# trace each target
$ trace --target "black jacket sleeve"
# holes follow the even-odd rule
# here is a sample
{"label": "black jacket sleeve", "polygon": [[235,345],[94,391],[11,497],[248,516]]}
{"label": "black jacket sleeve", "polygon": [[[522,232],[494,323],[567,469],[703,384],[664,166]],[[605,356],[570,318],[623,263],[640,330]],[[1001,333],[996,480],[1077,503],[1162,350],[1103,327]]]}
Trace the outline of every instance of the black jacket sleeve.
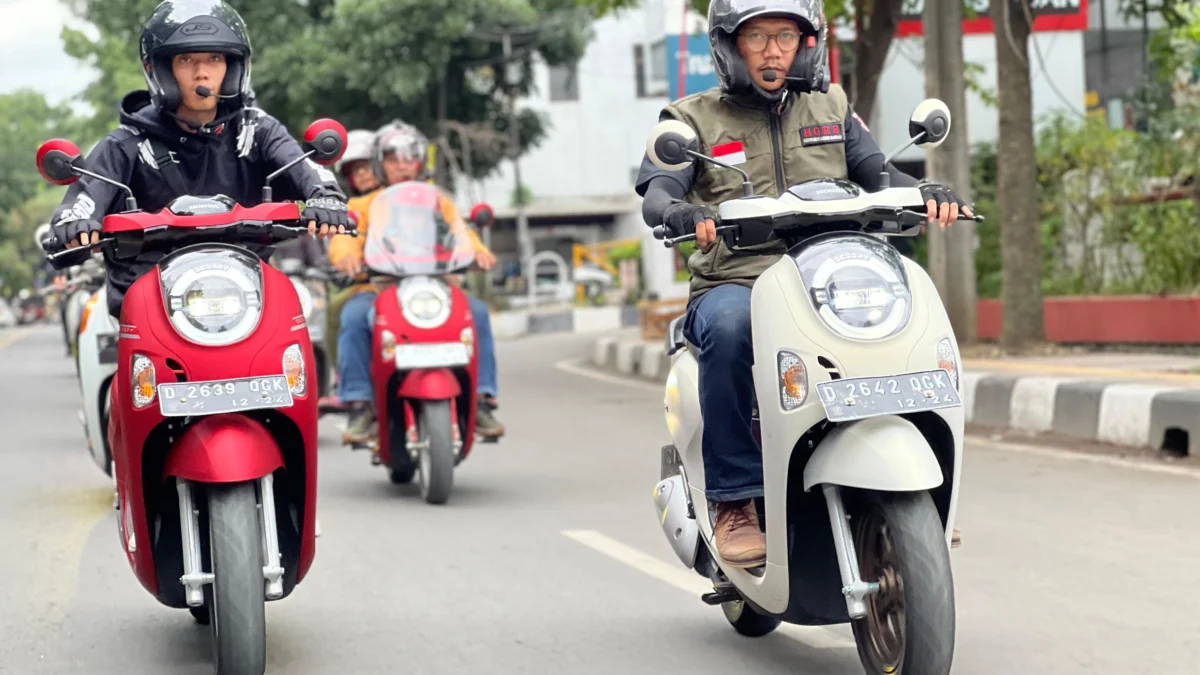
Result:
{"label": "black jacket sleeve", "polygon": [[[77,220],[93,220],[100,223],[104,216],[125,210],[124,201],[128,195],[124,190],[89,176],[82,176],[68,190],[61,204],[54,212],[50,220],[52,224]],[[102,140],[83,161],[82,166],[88,170],[128,185],[137,160],[135,156],[136,143],[129,142],[134,134],[122,128],[112,132]]]}
{"label": "black jacket sleeve", "polygon": [[[310,158],[292,167],[274,183],[280,187],[279,197],[306,200],[318,197],[337,197],[345,202],[345,196],[342,192],[332,171],[314,162]],[[304,154],[299,143],[292,137],[284,125],[273,117],[260,112],[255,122],[256,145],[261,149],[261,156],[266,164],[268,173],[275,171]]]}
{"label": "black jacket sleeve", "polygon": [[[885,169],[885,156],[879,148],[866,125],[850,106],[844,123],[846,160],[849,179],[871,192],[880,189],[880,175]],[[917,185],[918,180],[904,173],[888,162],[885,170],[890,174],[892,187],[909,187]]]}

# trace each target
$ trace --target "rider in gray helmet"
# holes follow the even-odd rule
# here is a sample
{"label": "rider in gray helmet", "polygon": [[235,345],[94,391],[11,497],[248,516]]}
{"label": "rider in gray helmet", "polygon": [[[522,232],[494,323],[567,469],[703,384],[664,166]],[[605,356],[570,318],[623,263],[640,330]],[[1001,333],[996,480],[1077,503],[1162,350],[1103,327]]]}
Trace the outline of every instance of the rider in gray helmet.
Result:
{"label": "rider in gray helmet", "polygon": [[[871,191],[881,187],[880,173],[888,172],[893,187],[918,186],[918,181],[888,165],[866,126],[854,112],[840,86],[830,83],[826,45],[827,25],[821,0],[712,0],[709,9],[709,39],[719,86],[670,103],[659,118],[681,120],[697,132],[701,152],[746,171],[757,194],[779,197],[791,186],[815,178],[847,178]],[[671,172],[657,168],[645,158],[636,187],[644,198],[643,214],[648,226],[665,225],[672,237],[695,232],[698,249],[688,261],[692,279],[683,334],[699,351],[699,398],[704,422],[702,442],[707,497],[715,509],[714,537],[723,565],[748,569],[765,563],[766,547],[754,500],[763,496],[762,454],[751,425],[754,395],[750,308],[751,286],[786,250],[779,240],[757,246],[751,255],[734,254],[716,237],[714,208],[725,200],[740,198],[742,178],[738,173],[697,161],[683,171]],[[944,184],[920,183],[932,223],[949,226],[967,206]]]}

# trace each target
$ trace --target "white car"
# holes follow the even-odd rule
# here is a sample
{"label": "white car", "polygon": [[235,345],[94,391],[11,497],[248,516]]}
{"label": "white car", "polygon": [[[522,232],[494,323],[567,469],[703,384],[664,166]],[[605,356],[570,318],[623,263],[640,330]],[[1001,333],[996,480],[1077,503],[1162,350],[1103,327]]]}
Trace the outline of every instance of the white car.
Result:
{"label": "white car", "polygon": [[0,297],[0,328],[12,328],[17,325],[17,321],[16,317],[4,299]]}

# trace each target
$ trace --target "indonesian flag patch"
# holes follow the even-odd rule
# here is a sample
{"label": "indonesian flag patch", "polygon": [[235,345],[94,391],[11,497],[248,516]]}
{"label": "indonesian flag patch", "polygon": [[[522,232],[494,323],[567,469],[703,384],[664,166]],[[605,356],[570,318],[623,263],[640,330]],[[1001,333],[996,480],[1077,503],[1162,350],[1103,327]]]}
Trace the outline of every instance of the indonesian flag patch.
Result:
{"label": "indonesian flag patch", "polygon": [[725,164],[734,165],[744,164],[747,160],[743,142],[738,141],[728,143],[716,146],[712,150],[713,154],[713,158]]}

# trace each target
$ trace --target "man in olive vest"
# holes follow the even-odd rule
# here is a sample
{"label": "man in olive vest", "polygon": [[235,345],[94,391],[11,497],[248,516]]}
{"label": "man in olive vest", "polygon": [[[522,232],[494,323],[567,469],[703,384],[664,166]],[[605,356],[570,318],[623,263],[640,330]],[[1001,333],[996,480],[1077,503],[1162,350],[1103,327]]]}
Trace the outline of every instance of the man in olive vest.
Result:
{"label": "man in olive vest", "polygon": [[[926,199],[930,221],[948,227],[967,206],[945,185],[919,182],[888,164],[862,120],[854,113],[841,86],[829,84],[826,41],[827,29],[821,0],[712,0],[709,9],[709,40],[720,86],[676,101],[662,110],[661,119],[679,119],[697,131],[702,152],[747,171],[757,193],[779,197],[792,185],[815,178],[847,178],[870,190],[880,189],[880,174],[887,170],[895,187],[920,186]],[[714,535],[723,564],[746,569],[765,564],[766,548],[754,500],[763,495],[762,453],[751,429],[753,390],[750,303],[752,283],[786,251],[782,242],[769,242],[752,256],[735,255],[715,235],[714,208],[726,200],[740,198],[742,178],[736,172],[699,162],[681,172],[665,172],[644,159],[636,188],[644,198],[643,215],[649,226],[665,225],[674,237],[695,231],[699,250],[687,261],[692,278],[684,336],[699,349],[699,398],[705,423],[702,440],[707,496],[716,508]]]}

